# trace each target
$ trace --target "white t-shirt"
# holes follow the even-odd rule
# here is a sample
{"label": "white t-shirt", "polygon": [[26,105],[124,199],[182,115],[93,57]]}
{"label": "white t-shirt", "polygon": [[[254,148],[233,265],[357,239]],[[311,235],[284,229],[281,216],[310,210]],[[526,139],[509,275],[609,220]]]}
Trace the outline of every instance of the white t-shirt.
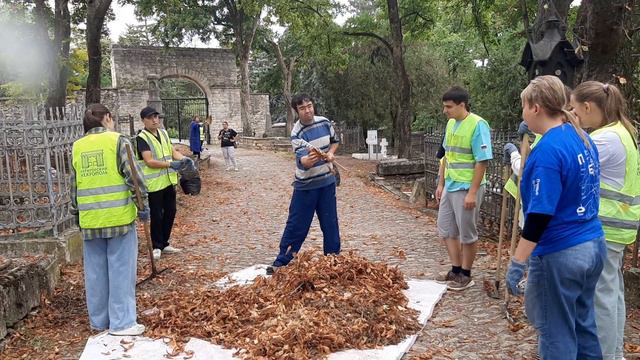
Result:
{"label": "white t-shirt", "polygon": [[626,169],[626,151],[622,142],[617,134],[611,130],[591,136],[597,148],[599,155],[601,181],[617,189],[621,189],[624,185],[624,180]]}

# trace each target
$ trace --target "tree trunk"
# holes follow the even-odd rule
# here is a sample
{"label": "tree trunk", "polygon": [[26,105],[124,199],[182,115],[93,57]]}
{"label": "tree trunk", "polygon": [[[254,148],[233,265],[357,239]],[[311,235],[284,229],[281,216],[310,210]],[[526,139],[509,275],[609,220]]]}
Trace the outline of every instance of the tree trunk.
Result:
{"label": "tree trunk", "polygon": [[397,0],[387,0],[389,17],[391,45],[394,72],[396,76],[396,80],[398,84],[398,107],[393,128],[394,136],[394,147],[397,151],[399,158],[409,158],[411,147],[411,83],[408,75],[406,71],[403,55],[404,50],[402,29]]}
{"label": "tree trunk", "polygon": [[633,0],[612,0],[608,1],[590,0],[583,0],[578,13],[575,30],[581,40],[582,52],[585,60],[577,70],[575,78],[575,84],[589,80],[594,80],[604,82],[612,82],[616,80],[615,75],[621,75],[624,61],[634,60],[622,58],[620,52],[626,40],[624,29],[624,23],[633,8]]}
{"label": "tree trunk", "polygon": [[293,73],[295,68],[295,64],[297,59],[293,57],[289,59],[288,64],[282,53],[282,51],[278,43],[271,41],[271,43],[274,49],[278,63],[280,67],[283,78],[283,96],[285,100],[285,105],[287,113],[286,126],[286,134],[289,135],[292,129],[295,117],[294,109],[291,107],[292,97],[292,92],[291,92],[293,77]]}
{"label": "tree trunk", "polygon": [[71,24],[71,18],[68,6],[68,0],[56,0],[54,12],[54,39],[52,43],[53,48],[52,52],[56,59],[52,67],[47,99],[47,107],[59,108],[64,107],[66,103],[66,90],[69,73],[68,64],[70,46]]}
{"label": "tree trunk", "polygon": [[253,132],[252,125],[250,119],[250,84],[249,79],[250,75],[249,70],[249,53],[240,54],[240,68],[241,86],[240,88],[241,94],[240,98],[241,112],[242,132],[244,136],[252,136]]}
{"label": "tree trunk", "polygon": [[234,18],[234,28],[236,55],[238,59],[240,67],[241,89],[240,93],[241,111],[242,132],[244,136],[254,136],[254,131],[250,120],[251,110],[251,92],[250,83],[249,60],[253,41],[260,19],[261,14],[251,18],[250,28],[245,28],[245,23],[247,16],[241,8]]}
{"label": "tree trunk", "polygon": [[85,104],[99,103],[101,100],[100,86],[102,57],[100,39],[101,41],[102,31],[106,14],[110,6],[111,0],[87,0],[87,7],[86,39],[88,56],[88,72]]}

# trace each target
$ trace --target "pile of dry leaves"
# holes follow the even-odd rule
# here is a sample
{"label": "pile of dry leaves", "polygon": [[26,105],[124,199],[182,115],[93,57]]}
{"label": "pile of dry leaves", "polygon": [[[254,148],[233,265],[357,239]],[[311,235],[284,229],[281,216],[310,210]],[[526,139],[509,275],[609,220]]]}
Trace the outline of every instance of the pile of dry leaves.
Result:
{"label": "pile of dry leaves", "polygon": [[400,342],[408,335],[420,329],[416,311],[407,307],[408,300],[401,290],[408,287],[399,269],[389,267],[381,263],[373,263],[353,253],[345,253],[339,256],[317,256],[310,252],[300,254],[289,266],[280,269],[270,278],[258,277],[253,284],[246,286],[235,286],[225,290],[211,288],[193,292],[188,298],[180,299],[166,297],[155,303],[160,312],[143,319],[151,331],[146,335],[171,337],[183,343],[188,337],[196,337],[229,347],[241,349],[238,354],[246,358],[291,359],[317,358],[340,350],[352,348],[371,348]]}

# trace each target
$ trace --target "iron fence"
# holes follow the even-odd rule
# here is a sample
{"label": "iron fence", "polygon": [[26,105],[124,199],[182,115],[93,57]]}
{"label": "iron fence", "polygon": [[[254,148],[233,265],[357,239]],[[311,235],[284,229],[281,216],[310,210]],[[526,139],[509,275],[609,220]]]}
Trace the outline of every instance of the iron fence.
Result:
{"label": "iron fence", "polygon": [[[481,208],[481,214],[479,230],[481,235],[491,237],[497,237],[499,232],[501,207],[502,201],[502,194],[504,186],[503,173],[503,146],[508,142],[516,143],[518,140],[516,131],[512,129],[495,129],[491,132],[493,155],[493,160],[490,161],[486,173],[486,189],[483,202]],[[436,129],[432,128],[424,133],[423,149],[425,166],[425,180],[427,196],[427,206],[431,203],[435,202],[435,192],[437,185],[437,180],[439,165],[436,155],[443,139],[444,129]],[[515,203],[512,197],[509,197],[507,213],[507,229],[511,229],[513,216],[513,210]]]}
{"label": "iron fence", "polygon": [[199,116],[202,122],[205,120],[208,114],[208,102],[206,98],[180,98],[176,99],[162,99],[162,106],[164,114],[164,125],[168,132],[170,137],[179,139],[180,140],[189,139],[191,121],[195,116]]}
{"label": "iron fence", "polygon": [[365,140],[361,126],[350,127],[342,126],[335,126],[335,130],[340,141],[340,146],[338,149],[339,152],[344,153],[356,153],[363,150],[366,150],[366,145]]}
{"label": "iron fence", "polygon": [[36,232],[50,232],[55,236],[74,224],[70,211],[70,184],[72,143],[83,135],[82,123],[83,109],[73,105],[57,109],[46,109],[42,106],[28,105],[10,113],[0,112],[0,235],[13,237],[18,234]]}

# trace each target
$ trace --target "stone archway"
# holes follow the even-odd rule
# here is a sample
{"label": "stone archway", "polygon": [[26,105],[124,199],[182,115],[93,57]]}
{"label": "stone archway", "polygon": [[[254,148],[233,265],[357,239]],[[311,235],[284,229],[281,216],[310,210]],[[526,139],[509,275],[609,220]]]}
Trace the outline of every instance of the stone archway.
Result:
{"label": "stone archway", "polygon": [[[134,47],[115,45],[111,49],[112,82],[118,97],[120,114],[138,114],[141,108],[147,105],[149,99],[147,76],[154,74],[159,78],[178,77],[191,80],[202,89],[207,99],[209,112],[213,116],[215,128],[225,119],[237,131],[242,132],[240,113],[240,88],[238,82],[238,71],[234,53],[228,49],[192,48]],[[263,136],[269,118],[268,94],[252,94],[251,120],[257,136]]]}
{"label": "stone archway", "polygon": [[190,125],[194,117],[197,116],[204,122],[209,114],[209,101],[210,97],[200,83],[191,77],[169,75],[158,79],[159,89],[158,94],[155,98],[161,106],[162,110],[158,109],[164,116],[164,124],[171,137],[181,140],[189,139],[190,129]]}

